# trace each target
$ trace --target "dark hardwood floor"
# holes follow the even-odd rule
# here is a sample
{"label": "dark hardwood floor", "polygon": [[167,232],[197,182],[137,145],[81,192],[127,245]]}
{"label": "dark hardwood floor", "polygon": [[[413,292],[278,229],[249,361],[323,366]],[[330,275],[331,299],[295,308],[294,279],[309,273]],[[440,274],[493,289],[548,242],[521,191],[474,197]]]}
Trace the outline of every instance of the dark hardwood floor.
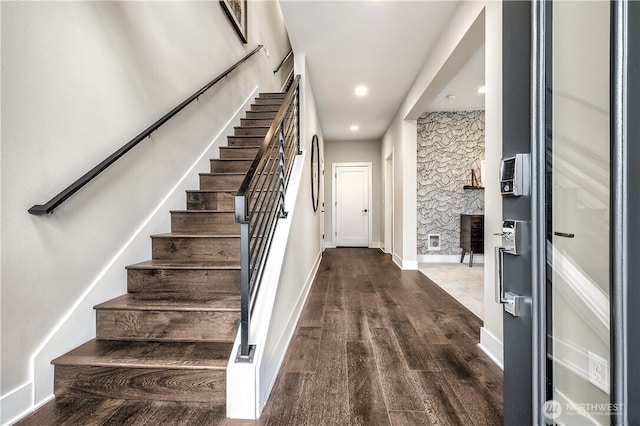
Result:
{"label": "dark hardwood floor", "polygon": [[207,425],[367,425],[502,425],[502,372],[477,347],[481,321],[418,271],[401,271],[380,250],[339,248],[326,251],[303,313],[270,399],[261,419],[256,421],[225,420],[224,406],[197,403],[139,402],[135,401],[68,398],[55,399],[22,421],[18,425],[140,425],[144,424]]}

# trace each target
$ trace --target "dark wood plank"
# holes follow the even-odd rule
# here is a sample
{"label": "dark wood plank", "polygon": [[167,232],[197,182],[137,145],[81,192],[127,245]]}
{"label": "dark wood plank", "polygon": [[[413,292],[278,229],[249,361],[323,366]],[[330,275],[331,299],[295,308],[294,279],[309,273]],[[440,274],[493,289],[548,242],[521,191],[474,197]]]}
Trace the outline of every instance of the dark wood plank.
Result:
{"label": "dark wood plank", "polygon": [[97,327],[96,336],[99,339],[134,340],[190,341],[222,341],[231,342],[235,339],[240,316],[240,312],[164,311],[155,310],[143,311],[109,310],[97,310],[96,315],[96,323]]}
{"label": "dark wood plank", "polygon": [[416,371],[412,373],[416,381],[419,385],[422,391],[429,418],[434,425],[458,425],[465,426],[473,423],[464,406],[441,372]]}
{"label": "dark wood plank", "polygon": [[105,426],[139,426],[146,425],[147,421],[162,404],[162,402],[134,401],[127,401],[108,419],[102,424]]}
{"label": "dark wood plank", "polygon": [[316,370],[317,360],[322,332],[321,328],[300,327],[293,338],[288,350],[287,361],[285,367],[287,372],[313,372]]}
{"label": "dark wood plank", "polygon": [[391,420],[391,426],[428,426],[432,425],[429,415],[425,412],[396,411],[390,411],[389,416]]}
{"label": "dark wood plank", "polygon": [[74,366],[58,365],[55,369],[55,394],[59,397],[84,397],[152,400],[193,401],[201,402],[222,403],[226,401],[226,370],[220,370],[148,368],[103,367],[99,366]]}
{"label": "dark wood plank", "polygon": [[315,292],[311,292],[308,299],[300,320],[299,324],[301,327],[314,328],[318,328],[322,326],[324,315],[324,310],[326,298],[326,293]]}
{"label": "dark wood plank", "polygon": [[377,365],[383,390],[387,404],[388,410],[409,411],[425,411],[425,406],[422,400],[418,389],[398,348],[391,333],[386,329],[372,329],[373,339],[373,346]]}
{"label": "dark wood plank", "polygon": [[309,424],[308,419],[311,402],[311,395],[314,381],[312,373],[284,373],[275,390],[280,397],[276,397],[270,411],[267,426],[278,426],[301,425]]}
{"label": "dark wood plank", "polygon": [[366,426],[373,425],[390,425],[389,420],[373,352],[370,342],[347,342],[347,366],[349,401],[349,424]]}
{"label": "dark wood plank", "polygon": [[501,424],[503,419],[502,408],[502,400],[497,400],[494,392],[490,392],[478,378],[474,372],[464,360],[452,350],[451,356],[437,361],[441,368],[447,380],[464,406],[465,406],[469,415],[476,424]]}
{"label": "dark wood plank", "polygon": [[98,365],[112,367],[201,368],[225,370],[233,345],[232,343],[218,342],[140,342],[99,340],[93,339],[51,362],[55,365]]}
{"label": "dark wood plank", "polygon": [[346,342],[344,338],[344,313],[337,311],[327,311],[325,315],[324,327],[319,350],[309,413],[308,424],[319,425],[346,425],[348,416],[347,401]]}
{"label": "dark wood plank", "polygon": [[73,426],[81,424],[89,426],[100,425],[122,406],[127,401],[116,399],[97,399],[75,398],[59,398],[48,403],[35,412],[34,414],[16,423],[16,425],[23,426],[33,426],[64,425]]}
{"label": "dark wood plank", "polygon": [[425,343],[415,330],[411,323],[403,312],[399,309],[393,311],[390,315],[390,321],[391,327],[396,337],[402,351],[404,359],[411,370],[439,371],[439,367],[430,354]]}

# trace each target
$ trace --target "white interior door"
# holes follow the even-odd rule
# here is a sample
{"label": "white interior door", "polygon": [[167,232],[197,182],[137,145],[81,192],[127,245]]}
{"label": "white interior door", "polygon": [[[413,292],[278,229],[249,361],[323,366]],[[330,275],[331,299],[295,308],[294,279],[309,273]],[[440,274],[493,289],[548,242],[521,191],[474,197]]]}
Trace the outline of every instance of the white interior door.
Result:
{"label": "white interior door", "polygon": [[334,225],[336,246],[345,246],[368,247],[370,235],[370,165],[336,165],[334,176],[335,181],[334,192],[334,214],[335,218]]}

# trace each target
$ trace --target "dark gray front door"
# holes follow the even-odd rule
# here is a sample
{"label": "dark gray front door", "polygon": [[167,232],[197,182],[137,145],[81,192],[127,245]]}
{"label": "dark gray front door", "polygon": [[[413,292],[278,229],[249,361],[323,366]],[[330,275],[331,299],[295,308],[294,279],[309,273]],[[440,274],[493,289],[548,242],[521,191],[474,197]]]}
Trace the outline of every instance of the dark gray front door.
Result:
{"label": "dark gray front door", "polygon": [[640,2],[523,2],[503,2],[503,157],[521,153],[531,154],[530,187],[524,196],[503,198],[503,219],[522,221],[524,247],[517,256],[505,255],[502,269],[504,290],[522,297],[521,308],[516,316],[504,310],[504,370],[505,425],[543,424],[640,424],[640,375],[628,361],[638,359],[640,334],[640,265],[638,214],[640,207],[638,195],[640,161],[639,62]]}

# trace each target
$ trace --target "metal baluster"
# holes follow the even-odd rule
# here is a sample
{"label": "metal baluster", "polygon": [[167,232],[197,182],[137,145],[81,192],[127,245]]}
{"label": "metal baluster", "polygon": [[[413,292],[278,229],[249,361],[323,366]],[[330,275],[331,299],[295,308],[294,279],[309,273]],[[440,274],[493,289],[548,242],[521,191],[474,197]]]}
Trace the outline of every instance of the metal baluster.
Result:
{"label": "metal baluster", "polygon": [[279,218],[286,218],[288,214],[285,210],[285,195],[286,191],[285,184],[285,147],[284,126],[280,126],[279,141],[280,167],[279,174],[280,172],[280,202],[279,211],[280,209]]}

